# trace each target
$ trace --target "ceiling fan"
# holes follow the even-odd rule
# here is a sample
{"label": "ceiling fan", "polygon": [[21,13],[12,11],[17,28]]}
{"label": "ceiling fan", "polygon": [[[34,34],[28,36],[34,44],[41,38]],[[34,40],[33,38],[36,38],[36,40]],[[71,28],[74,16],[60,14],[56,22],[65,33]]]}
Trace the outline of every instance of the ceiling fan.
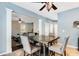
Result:
{"label": "ceiling fan", "polygon": [[49,12],[51,8],[54,8],[52,9],[57,10],[57,7],[52,3],[54,2],[42,2],[40,3],[45,3],[44,6],[43,6],[38,10],[41,11],[46,7]]}

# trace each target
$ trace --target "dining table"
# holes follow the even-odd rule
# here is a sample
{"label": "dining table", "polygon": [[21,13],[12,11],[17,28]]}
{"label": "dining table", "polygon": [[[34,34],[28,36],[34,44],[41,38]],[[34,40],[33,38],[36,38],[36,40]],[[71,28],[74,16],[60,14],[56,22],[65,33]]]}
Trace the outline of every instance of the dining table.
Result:
{"label": "dining table", "polygon": [[47,55],[46,54],[46,48],[44,47],[49,47],[49,45],[55,41],[56,41],[60,38],[57,36],[39,36],[39,39],[36,40],[37,42],[42,44],[43,48],[43,56]]}

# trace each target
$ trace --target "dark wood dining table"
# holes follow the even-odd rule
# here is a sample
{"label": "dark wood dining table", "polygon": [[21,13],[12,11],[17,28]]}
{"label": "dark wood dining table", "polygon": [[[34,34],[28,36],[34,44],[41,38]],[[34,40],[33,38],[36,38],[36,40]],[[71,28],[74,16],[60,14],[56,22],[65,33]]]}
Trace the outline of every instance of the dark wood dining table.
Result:
{"label": "dark wood dining table", "polygon": [[58,37],[54,36],[56,37],[52,36],[39,36],[39,39],[37,40],[36,41],[42,44],[43,48],[43,54],[45,57],[46,53],[45,54],[46,49],[45,48],[46,46],[49,47],[49,45],[55,41],[56,41],[60,38],[57,36]]}

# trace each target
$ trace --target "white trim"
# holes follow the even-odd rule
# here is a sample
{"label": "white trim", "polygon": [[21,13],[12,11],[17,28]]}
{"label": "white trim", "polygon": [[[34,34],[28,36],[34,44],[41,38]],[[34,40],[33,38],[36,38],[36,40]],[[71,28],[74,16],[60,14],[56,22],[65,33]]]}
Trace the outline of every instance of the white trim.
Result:
{"label": "white trim", "polygon": [[11,53],[11,51],[7,51],[9,52],[4,52],[0,54],[0,56],[6,54]]}
{"label": "white trim", "polygon": [[11,28],[12,15],[12,10],[7,8],[6,8],[6,13],[7,11],[6,16],[6,21],[7,19],[6,23],[7,29],[6,28],[6,33],[7,37],[5,38],[7,39],[6,42],[7,40],[6,46],[7,48],[6,47],[6,52],[3,53],[9,53],[10,52],[11,54],[12,50],[12,47],[11,49],[12,44],[11,39],[11,30],[12,26]]}
{"label": "white trim", "polygon": [[[78,47],[67,44],[67,47],[78,49]],[[63,45],[61,43],[58,44]]]}
{"label": "white trim", "polygon": [[6,51],[0,54],[1,55],[7,54],[12,52],[12,50],[11,45],[12,47],[11,38],[11,26],[12,14],[12,10],[7,8],[6,9],[6,21],[7,19],[6,24],[6,42],[7,40],[6,45]]}
{"label": "white trim", "polygon": [[67,47],[69,47],[77,49],[79,48],[71,45],[67,45]]}

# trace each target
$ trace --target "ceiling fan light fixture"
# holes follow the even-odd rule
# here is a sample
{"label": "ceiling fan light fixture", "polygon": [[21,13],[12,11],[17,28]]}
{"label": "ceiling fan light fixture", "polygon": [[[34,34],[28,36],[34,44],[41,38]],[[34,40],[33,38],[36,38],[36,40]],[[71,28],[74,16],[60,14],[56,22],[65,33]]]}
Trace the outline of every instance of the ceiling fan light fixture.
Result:
{"label": "ceiling fan light fixture", "polygon": [[21,17],[20,19],[19,17],[18,23],[22,23]]}
{"label": "ceiling fan light fixture", "polygon": [[52,7],[52,3],[51,2],[47,2],[47,9],[49,12]]}
{"label": "ceiling fan light fixture", "polygon": [[57,10],[57,7],[52,3],[54,2],[43,2],[41,3],[46,3],[38,10],[41,11],[46,7],[47,11],[50,11],[52,7],[54,10]]}

